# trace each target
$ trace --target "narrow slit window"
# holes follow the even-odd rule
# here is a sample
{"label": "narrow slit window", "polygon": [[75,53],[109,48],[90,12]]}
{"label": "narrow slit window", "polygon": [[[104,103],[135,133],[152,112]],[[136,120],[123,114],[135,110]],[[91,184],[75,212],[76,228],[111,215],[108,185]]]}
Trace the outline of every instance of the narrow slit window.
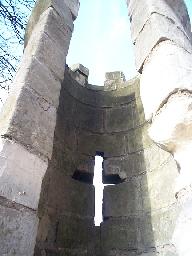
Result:
{"label": "narrow slit window", "polygon": [[95,220],[95,226],[100,226],[100,224],[103,220],[102,206],[103,204],[103,193],[104,185],[102,181],[103,162],[103,157],[101,153],[100,155],[96,155],[95,158],[94,176],[93,183],[95,187],[95,217],[94,222]]}

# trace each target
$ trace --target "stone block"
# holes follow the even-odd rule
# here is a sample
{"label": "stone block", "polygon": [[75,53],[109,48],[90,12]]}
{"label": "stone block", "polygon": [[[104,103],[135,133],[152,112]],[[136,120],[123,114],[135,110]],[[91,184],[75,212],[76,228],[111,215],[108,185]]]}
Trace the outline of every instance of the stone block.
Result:
{"label": "stone block", "polygon": [[49,186],[49,196],[48,203],[49,207],[54,208],[57,212],[59,215],[66,214],[72,214],[77,216],[86,217],[94,217],[94,206],[95,202],[94,195],[95,195],[94,190],[94,186],[72,179],[72,177],[68,177],[61,173],[55,172]]}
{"label": "stone block", "polygon": [[118,71],[114,71],[116,72],[109,72],[105,73],[105,79],[108,80],[120,80],[125,81],[125,77],[123,73],[124,72]]}
{"label": "stone block", "polygon": [[178,253],[178,255],[190,255],[192,249],[192,245],[190,241],[190,238],[192,234],[192,200],[190,199],[189,201],[184,204],[179,213],[176,221],[174,226],[174,230],[172,242],[174,243]]}
{"label": "stone block", "polygon": [[6,140],[1,140],[0,149],[0,196],[1,196],[18,203],[27,206],[28,208],[37,209],[38,207],[39,199],[41,191],[42,180],[47,169],[48,163],[43,161],[37,156],[31,153],[24,148],[18,144],[12,141]]}
{"label": "stone block", "polygon": [[95,162],[95,158],[93,157],[87,156],[82,154],[83,155],[79,154],[81,155],[78,155],[78,158],[76,164],[77,162],[77,170],[79,170],[83,172],[84,173],[88,173],[93,175],[94,173]]}
{"label": "stone block", "polygon": [[[49,13],[51,16],[51,10],[49,10],[48,14],[46,14],[43,21],[42,22],[42,26],[36,26],[25,49],[24,54],[25,58],[27,56],[33,57],[32,56],[36,57],[41,63],[46,65],[60,81],[62,81],[64,77],[64,73],[66,57],[68,51],[70,39],[71,39],[71,32],[67,31],[66,32],[60,39],[60,41],[55,41],[53,33],[53,38],[47,34],[45,30],[45,26],[48,22],[47,19],[49,19]],[[60,35],[64,32],[55,33],[55,34]],[[52,21],[51,17],[50,19],[50,23]]]}
{"label": "stone block", "polygon": [[84,87],[86,87],[88,84],[89,69],[88,69],[81,64],[75,64],[71,66],[69,71],[72,78],[76,80],[78,83]]}
{"label": "stone block", "polygon": [[52,152],[54,132],[56,121],[56,109],[49,103],[32,89],[27,87],[23,84],[16,84],[13,91],[8,98],[1,113],[0,119],[1,133],[2,136],[13,138],[33,151],[37,153],[46,157],[51,158]]}
{"label": "stone block", "polygon": [[79,72],[83,74],[84,76],[88,77],[89,75],[89,69],[83,66],[82,64],[78,63],[79,64],[75,64],[70,67],[70,69],[74,72],[78,71]]}
{"label": "stone block", "polygon": [[[107,256],[136,256],[138,255],[136,250],[134,249],[127,250],[111,249],[112,250],[104,251],[104,255]],[[150,256],[152,256],[151,254]]]}
{"label": "stone block", "polygon": [[[36,25],[38,26],[38,23],[40,18],[44,12],[51,8],[55,10],[58,14],[59,15],[61,20],[73,30],[73,19],[72,14],[68,6],[69,6],[71,2],[71,6],[72,5],[75,0],[69,2],[68,0],[68,5],[66,5],[66,1],[52,0],[38,0],[36,3],[35,7],[33,8],[32,13],[29,20],[26,28],[25,37],[25,46],[26,48],[27,44]],[[51,24],[54,26],[57,24]]]}
{"label": "stone block", "polygon": [[174,24],[180,29],[190,38],[191,38],[191,30],[190,19],[187,10],[186,6],[183,0],[179,0],[176,2],[173,0],[154,0],[140,1],[130,0],[128,4],[129,4],[129,14],[131,18],[131,24],[132,38],[134,42],[143,28],[147,22],[155,13],[160,15],[172,21],[172,25],[175,25]]}
{"label": "stone block", "polygon": [[[78,136],[78,151],[87,155],[95,156],[97,151],[98,152],[103,152],[105,157],[111,157],[125,155],[127,150],[126,136],[123,134],[119,134],[109,135],[111,134],[106,135],[81,132]],[[89,142],[87,143],[84,142]]]}
{"label": "stone block", "polygon": [[21,64],[14,80],[14,83],[20,83],[31,88],[44,98],[46,100],[50,103],[56,107],[58,107],[61,86],[61,82],[57,79],[47,67],[47,66],[38,61],[35,57],[31,58],[26,56],[22,60]]}
{"label": "stone block", "polygon": [[140,97],[141,96],[137,97],[135,101],[132,102],[132,108],[133,124],[133,128],[136,128],[140,126],[144,125],[144,124],[146,121],[144,111],[143,104]]}
{"label": "stone block", "polygon": [[176,164],[174,160],[170,158],[169,162],[168,162],[163,165],[159,167],[157,166],[158,169],[152,172],[148,172],[146,176],[142,176],[141,184],[142,196],[144,210],[152,212],[157,211],[159,210],[170,206],[176,202],[175,193],[175,187],[176,179],[178,175],[178,172]]}
{"label": "stone block", "polygon": [[125,77],[123,73],[124,72],[118,71],[114,71],[116,72],[107,72],[105,75],[105,79],[106,79],[104,83],[104,91],[113,91],[117,90],[120,86],[121,84],[125,82]]}
{"label": "stone block", "polygon": [[110,175],[118,175],[123,179],[128,179],[133,177],[138,176],[145,172],[149,172],[158,170],[159,169],[161,165],[165,165],[171,158],[173,162],[173,157],[169,152],[165,151],[159,147],[155,144],[152,144],[152,145],[143,150],[130,154],[124,156],[104,159],[104,174],[105,176]]}
{"label": "stone block", "polygon": [[104,91],[109,92],[113,92],[111,91],[115,92],[119,86],[119,82],[114,80],[106,80],[104,83]]}
{"label": "stone block", "polygon": [[133,128],[133,107],[133,103],[131,103],[129,104],[120,106],[117,108],[114,107],[106,110],[105,121],[105,128],[107,132],[117,132],[126,131],[132,128]]}
{"label": "stone block", "polygon": [[124,179],[133,178],[131,177],[137,176],[142,173],[146,171],[144,158],[143,157],[143,153],[141,150],[140,152],[132,154],[129,154],[125,156],[110,158],[104,159],[104,164],[103,168],[104,176],[117,175],[123,180]]}
{"label": "stone block", "polygon": [[80,5],[80,4],[79,0],[65,0],[66,5],[68,6],[72,14],[73,18],[74,19],[78,18],[77,17]]}
{"label": "stone block", "polygon": [[[55,135],[54,140],[58,142],[58,148],[61,147],[63,148],[63,145],[65,145],[65,147],[73,152],[77,150],[77,130],[73,121],[72,120],[68,120],[64,118],[62,121],[62,116],[58,115],[57,116],[57,122],[55,130]],[[70,115],[70,114],[71,113],[67,114]],[[66,107],[67,109],[67,106]]]}
{"label": "stone block", "polygon": [[69,149],[65,148],[61,150],[58,148],[57,148],[54,146],[53,152],[51,160],[49,164],[49,169],[51,173],[58,172],[59,172],[64,175],[69,176],[71,177],[74,173],[74,170],[76,170],[76,157],[74,157],[74,152]]}
{"label": "stone block", "polygon": [[132,179],[131,181],[122,183],[117,185],[112,185],[106,186],[104,187],[103,202],[103,214],[104,218],[113,217],[138,216],[140,213],[142,209],[142,199],[140,187],[140,180],[136,179]]}
{"label": "stone block", "polygon": [[[159,112],[155,117],[149,131],[150,136],[158,142],[159,144],[164,146],[168,150],[174,154],[174,157],[180,167],[181,179],[178,185],[178,190],[182,189],[182,188],[191,184],[192,183],[191,166],[191,161],[190,157],[192,146],[191,140],[192,136],[191,129],[192,125],[191,120],[192,112],[191,108],[192,102],[191,92],[187,90],[179,91],[171,96],[170,96],[168,100],[164,105]],[[162,126],[165,119],[166,121],[166,129],[162,130]]]}
{"label": "stone block", "polygon": [[181,30],[168,19],[161,15],[154,13],[147,22],[137,38],[135,42],[135,57],[136,67],[138,71],[142,71],[142,67],[145,61],[150,55],[150,54],[157,45],[162,41],[168,40],[172,41],[180,47],[184,48],[187,51],[191,53],[192,51],[192,47],[191,42],[185,35],[182,30]]}
{"label": "stone block", "polygon": [[69,48],[70,40],[72,35],[73,27],[73,23],[67,22],[65,20],[61,19],[57,12],[52,8],[49,8],[42,14],[40,18],[36,28],[35,27],[34,32],[40,31],[47,34],[52,39],[53,39],[58,46],[61,51],[67,53]]}
{"label": "stone block", "polygon": [[88,83],[88,78],[80,72],[78,71],[77,71],[73,73],[72,76],[79,84],[80,85],[84,87],[87,87]]}
{"label": "stone block", "polygon": [[148,172],[151,171],[155,171],[160,169],[161,167],[159,166],[165,165],[169,162],[172,161],[174,162],[173,156],[168,152],[164,150],[158,146],[154,143],[151,147],[146,148],[143,152],[143,156],[145,168]]}
{"label": "stone block", "polygon": [[111,250],[115,249],[118,250],[128,250],[132,249],[133,250],[137,248],[138,246],[138,242],[137,238],[138,232],[138,223],[139,223],[138,219],[134,217],[129,217],[131,218],[119,218],[115,219],[111,218],[108,220],[104,221],[101,225],[101,243],[103,254],[104,255]]}
{"label": "stone block", "polygon": [[138,152],[144,150],[142,149],[146,149],[155,143],[153,143],[153,142],[150,138],[148,134],[148,131],[149,125],[147,124],[144,125],[135,129],[130,130],[127,134],[127,141],[128,153],[130,154]]}
{"label": "stone block", "polygon": [[[165,41],[160,44],[155,48],[150,57],[146,63],[141,77],[140,86],[141,99],[143,103],[144,108],[145,116],[147,120],[151,119],[152,117],[172,93],[178,90],[184,90],[186,89],[190,91],[192,88],[191,80],[192,82],[192,74],[190,71],[192,67],[192,58],[191,54],[187,53],[184,49],[179,47],[173,43],[169,41]],[[149,98],[149,91],[150,93],[150,101]]]}
{"label": "stone block", "polygon": [[56,243],[59,247],[63,247],[71,249],[88,249],[89,242],[90,242],[93,235],[94,224],[93,223],[93,219],[86,219],[76,218],[68,216],[61,216],[63,217],[59,220],[58,229]]}
{"label": "stone block", "polygon": [[75,112],[76,102],[74,98],[69,94],[67,92],[64,87],[63,85],[62,87],[59,105],[57,112],[57,120],[55,130],[55,135],[54,140],[57,145],[58,150],[63,150],[63,145],[65,145],[65,148],[75,151],[77,148],[77,139],[76,124],[75,120],[76,120]]}
{"label": "stone block", "polygon": [[100,133],[103,132],[104,128],[104,111],[101,109],[89,106],[76,101],[75,107],[74,118],[74,126],[78,127],[78,129],[86,130],[88,131]]}
{"label": "stone block", "polygon": [[27,256],[25,255],[32,256],[33,254],[35,245],[37,229],[38,225],[38,219],[35,213],[31,211],[27,210],[18,210],[6,207],[0,206],[0,225],[1,229],[0,236],[0,242],[1,240],[0,247],[1,255],[3,255]]}
{"label": "stone block", "polygon": [[[140,225],[139,223],[141,239],[141,244],[139,245],[141,248],[162,247],[168,245],[172,245],[174,246],[172,238],[173,238],[173,235],[178,217],[179,212],[180,210],[178,206],[173,205],[173,206],[167,209],[163,209],[151,215],[149,212],[149,214],[145,214],[140,220]],[[168,249],[167,251],[171,253]],[[163,253],[159,255],[164,255]]]}

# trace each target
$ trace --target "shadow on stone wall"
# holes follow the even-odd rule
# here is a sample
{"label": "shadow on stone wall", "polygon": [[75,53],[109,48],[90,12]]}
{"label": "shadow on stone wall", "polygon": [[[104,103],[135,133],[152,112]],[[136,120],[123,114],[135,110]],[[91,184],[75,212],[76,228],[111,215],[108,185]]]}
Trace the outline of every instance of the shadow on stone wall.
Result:
{"label": "shadow on stone wall", "polygon": [[[111,256],[121,255],[125,256],[148,255],[153,256],[158,255],[159,251],[157,247],[166,244],[166,237],[161,239],[164,223],[159,221],[162,216],[158,213],[158,204],[162,210],[166,205],[166,193],[169,199],[169,191],[163,187],[163,181],[159,182],[162,173],[168,173],[163,169],[167,164],[170,169],[174,169],[170,155],[159,149],[150,139],[147,134],[148,125],[145,120],[143,109],[139,93],[139,80],[137,79],[125,83],[115,91],[93,90],[92,86],[84,87],[75,81],[67,68],[61,92],[56,125],[52,158],[49,164],[49,168],[44,178],[39,206],[39,216],[40,220],[35,255],[82,255]],[[104,220],[100,228],[94,226],[94,189],[92,182],[95,152],[104,152],[103,177],[104,182],[108,182],[113,177],[119,177],[116,185],[104,187],[104,195],[103,214]],[[166,222],[166,228],[170,222]],[[165,193],[160,192],[163,188]],[[164,195],[160,202],[162,194]]]}

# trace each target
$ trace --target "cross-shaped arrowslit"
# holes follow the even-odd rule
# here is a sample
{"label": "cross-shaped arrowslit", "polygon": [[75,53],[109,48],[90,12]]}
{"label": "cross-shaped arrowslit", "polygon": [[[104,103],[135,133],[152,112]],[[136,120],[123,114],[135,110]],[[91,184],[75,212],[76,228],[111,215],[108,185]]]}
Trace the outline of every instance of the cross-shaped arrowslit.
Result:
{"label": "cross-shaped arrowslit", "polygon": [[115,173],[109,174],[110,173],[105,174],[103,170],[104,162],[104,153],[102,152],[97,152],[95,157],[94,176],[92,172],[87,172],[81,168],[76,170],[73,175],[72,178],[86,184],[93,184],[95,188],[95,216],[94,218],[95,226],[100,226],[101,222],[103,222],[103,191],[105,186],[115,185],[123,182],[124,180],[118,175],[120,174],[113,174]]}
{"label": "cross-shaped arrowslit", "polygon": [[120,183],[124,181],[119,177],[119,175],[112,174],[110,175],[104,175],[103,170],[103,161],[104,163],[103,153],[97,153],[95,157],[95,161],[94,174],[93,184],[95,187],[95,216],[94,220],[95,222],[95,226],[100,226],[100,225],[103,220],[103,191],[105,186],[114,185],[115,185]]}

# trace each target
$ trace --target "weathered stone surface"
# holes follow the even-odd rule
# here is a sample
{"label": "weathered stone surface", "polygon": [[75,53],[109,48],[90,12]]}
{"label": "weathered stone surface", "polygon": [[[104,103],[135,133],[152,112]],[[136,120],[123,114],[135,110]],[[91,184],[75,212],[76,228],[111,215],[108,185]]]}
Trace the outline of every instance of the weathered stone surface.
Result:
{"label": "weathered stone surface", "polygon": [[[192,248],[191,241],[190,243],[190,238],[192,234],[192,201],[190,200],[184,205],[179,214],[174,227],[174,231],[172,239],[172,241],[177,249],[179,255],[187,256],[191,254]],[[182,236],[182,240],[181,238]]]}
{"label": "weathered stone surface", "polygon": [[79,72],[83,74],[84,76],[88,77],[89,75],[89,69],[83,66],[82,64],[78,63],[79,64],[75,64],[70,67],[70,69],[74,72],[78,71]]}
{"label": "weathered stone surface", "polygon": [[132,249],[132,250],[137,248],[138,244],[137,236],[138,234],[138,219],[133,217],[132,218],[112,219],[112,218],[103,222],[101,225],[101,241],[102,251],[104,252],[104,256],[106,252],[111,250],[115,248],[116,249],[127,250]]}
{"label": "weathered stone surface", "polygon": [[[162,16],[155,13],[154,13],[149,20],[148,20],[143,29],[137,38],[135,44],[135,57],[136,67],[140,72],[145,61],[149,56],[153,49],[157,46],[159,42],[163,41],[168,40],[172,41],[180,47],[184,48],[187,51],[191,53],[192,51],[192,47],[191,42],[180,29],[169,20]],[[153,33],[150,32],[153,31]]]}
{"label": "weathered stone surface", "polygon": [[58,108],[61,85],[60,81],[57,79],[47,67],[47,66],[38,61],[35,57],[31,58],[26,56],[27,57],[22,59],[21,65],[18,71],[14,80],[14,84],[15,83],[25,84],[25,86],[28,86],[34,90],[46,100],[53,105]]}
{"label": "weathered stone surface", "polygon": [[129,14],[131,18],[131,26],[132,38],[134,42],[143,28],[146,23],[150,18],[150,17],[156,13],[172,21],[172,24],[176,24],[176,26],[180,28],[190,39],[191,37],[191,28],[190,21],[186,6],[183,0],[173,1],[175,0],[149,0],[145,1],[133,0],[129,0],[131,1],[127,1],[129,6]]}
{"label": "weathered stone surface", "polygon": [[94,157],[90,157],[83,155],[78,155],[77,166],[77,170],[82,171],[84,173],[88,173],[93,175],[94,173],[95,162],[95,158]]}
{"label": "weathered stone surface", "polygon": [[139,255],[142,256],[154,256],[158,255],[165,256],[178,256],[175,246],[171,243],[170,244],[166,244],[161,246],[145,248],[142,252],[139,252]]}
{"label": "weathered stone surface", "polygon": [[[114,134],[113,136],[109,135],[102,134],[102,135],[83,132],[79,134],[78,141],[78,151],[85,154],[93,156],[95,156],[96,152],[103,152],[105,157],[109,157],[125,155],[127,149],[126,138],[124,134]],[[85,143],[85,141],[89,142],[90,143]]]}
{"label": "weathered stone surface", "polygon": [[94,186],[72,179],[72,177],[68,177],[64,175],[61,173],[55,173],[50,184],[49,193],[48,205],[57,211],[60,215],[65,214],[72,214],[77,216],[86,217],[94,217],[94,202],[95,204],[94,195]]}
{"label": "weathered stone surface", "polygon": [[60,146],[58,146],[58,149],[61,145],[62,149],[64,144],[66,146],[64,147],[74,152],[76,149],[77,151],[77,131],[76,127],[74,130],[74,124],[69,121],[68,123],[67,120],[62,120],[60,119],[59,123],[58,121],[55,130],[55,138]]}
{"label": "weathered stone surface", "polygon": [[103,204],[103,214],[104,218],[113,217],[119,217],[132,216],[139,215],[142,209],[142,197],[140,189],[140,180],[136,179],[134,179],[129,182],[124,182],[121,184],[108,186],[104,187]]}
{"label": "weathered stone surface", "polygon": [[130,249],[127,250],[113,249],[109,250],[103,252],[106,253],[103,255],[108,256],[136,256],[138,255],[136,251],[137,250],[132,249],[128,250]]}
{"label": "weathered stone surface", "polygon": [[68,6],[72,14],[73,18],[74,19],[78,18],[77,17],[80,5],[80,4],[79,0],[65,0],[66,5]]}
{"label": "weathered stone surface", "polygon": [[143,151],[144,164],[147,171],[152,171],[159,170],[162,166],[167,164],[170,161],[174,162],[175,161],[172,155],[168,152],[164,150],[155,144],[152,144],[151,147],[149,147]]}
{"label": "weathered stone surface", "polygon": [[124,72],[118,71],[114,71],[116,72],[106,72],[105,75],[105,79],[108,80],[120,80],[125,81],[125,77],[123,73]]}
{"label": "weathered stone surface", "polygon": [[108,109],[106,110],[105,121],[105,128],[107,132],[116,132],[127,131],[132,128],[133,128],[133,104],[131,103],[127,105],[123,105],[117,108],[113,107],[115,108]]}
{"label": "weathered stone surface", "polygon": [[[33,10],[27,25],[25,35],[25,47],[26,47],[34,28],[38,23],[41,16],[46,10],[51,8],[55,10],[58,14],[64,23],[70,27],[72,31],[73,27],[73,23],[72,14],[70,10],[66,4],[66,1],[52,0],[38,0]],[[73,4],[73,1],[68,2],[68,4]],[[55,25],[57,24],[52,24]]]}
{"label": "weathered stone surface", "polygon": [[42,181],[45,173],[47,169],[48,164],[35,155],[29,152],[24,148],[18,144],[12,141],[6,140],[1,140],[0,145],[0,196],[2,196],[13,201],[26,206],[30,208],[37,209],[41,190]]}
{"label": "weathered stone surface", "polygon": [[[179,92],[172,95],[167,102],[162,108],[160,112],[154,117],[153,123],[150,129],[150,134],[152,138],[172,152],[173,152],[175,160],[176,160],[180,168],[180,175],[178,178],[175,190],[178,191],[184,188],[192,183],[191,165],[191,161],[190,156],[192,147],[191,140],[192,136],[191,131],[191,115],[192,117],[191,108],[192,100],[191,93],[187,92]],[[166,119],[167,129],[165,130],[161,131],[162,123]],[[157,130],[160,128],[159,133]],[[175,113],[175,108],[177,110]]]}
{"label": "weathered stone surface", "polygon": [[[192,99],[190,91],[185,91],[187,92],[181,90],[169,97],[168,101],[164,104],[153,120],[153,123],[151,127],[149,132],[151,137],[160,144],[166,146],[167,149],[175,153],[179,148],[183,148],[190,143],[192,137],[191,128],[191,122],[192,116],[191,109]],[[163,130],[161,129],[164,121],[166,121],[166,126],[167,128]],[[160,129],[159,134],[157,131]]]}
{"label": "weathered stone surface", "polygon": [[104,159],[103,166],[103,172],[104,176],[113,175],[120,175],[118,176],[122,179],[125,179],[130,176],[135,175],[137,170],[134,169],[134,165],[133,160],[129,159],[132,158],[128,155],[129,156],[118,157],[114,158],[110,158]]}
{"label": "weathered stone surface", "polygon": [[133,128],[136,128],[143,125],[146,121],[143,107],[143,104],[140,97],[141,96],[137,97],[135,101],[132,102],[132,107],[133,123]]}
{"label": "weathered stone surface", "polygon": [[84,87],[87,87],[88,83],[89,69],[88,69],[81,64],[75,64],[70,67],[69,72],[72,78],[75,79],[78,83]]}
{"label": "weathered stone surface", "polygon": [[41,16],[38,24],[34,31],[35,33],[38,29],[38,31],[45,32],[49,37],[55,41],[55,42],[59,47],[61,51],[64,51],[64,53],[67,53],[68,51],[70,41],[73,29],[73,24],[71,21],[71,27],[69,23],[62,19],[60,17],[56,11],[52,8],[50,8],[44,12]]}
{"label": "weathered stone surface", "polygon": [[0,225],[1,229],[0,236],[0,247],[1,255],[12,256],[12,255],[19,256],[31,256],[33,255],[36,237],[38,223],[38,219],[35,213],[28,210],[24,210],[20,211],[15,209],[0,206]]}
{"label": "weathered stone surface", "polygon": [[172,241],[174,231],[178,216],[180,210],[179,210],[178,206],[174,205],[167,209],[162,209],[162,210],[151,215],[150,213],[145,215],[140,219],[139,228],[140,226],[141,244],[138,246],[144,247],[142,248],[160,247],[172,244],[174,248],[173,239]]}
{"label": "weathered stone surface", "polygon": [[74,125],[80,129],[81,129],[93,132],[103,132],[104,130],[104,110],[86,105],[78,102],[79,101],[76,101],[75,106],[75,110],[74,114],[76,121],[75,119]]}
{"label": "weathered stone surface", "polygon": [[125,82],[125,77],[123,73],[124,72],[118,71],[114,71],[116,72],[108,72],[105,74],[104,91],[114,91],[118,89],[116,88],[119,88],[121,84]]}
{"label": "weathered stone surface", "polygon": [[16,92],[11,93],[2,111],[0,121],[1,131],[1,135],[6,136],[13,138],[30,149],[47,157],[51,159],[52,152],[54,131],[55,127],[56,119],[56,109],[49,103],[43,98],[33,90],[24,86],[25,85],[20,84],[14,88]]}
{"label": "weathered stone surface", "polygon": [[91,240],[91,238],[93,234],[93,219],[83,219],[71,217],[64,216],[59,220],[58,229],[58,230],[56,242],[59,247],[71,248],[71,249],[76,248],[83,249],[81,248],[88,249],[88,245]]}
{"label": "weathered stone surface", "polygon": [[88,77],[87,77],[80,72],[78,71],[72,73],[71,71],[72,75],[71,73],[72,76],[81,86],[86,87],[87,87],[88,83]]}
{"label": "weathered stone surface", "polygon": [[130,130],[127,134],[128,153],[130,153],[130,154],[138,152],[144,149],[146,149],[152,145],[153,143],[148,134],[148,130],[149,126],[147,123],[146,125],[139,127],[135,129]]}
{"label": "weathered stone surface", "polygon": [[65,145],[65,148],[72,150],[74,152],[77,148],[77,134],[76,123],[73,122],[76,120],[75,112],[76,102],[73,97],[70,96],[63,87],[62,88],[59,107],[57,113],[57,119],[55,131],[55,137],[54,139],[57,144],[58,149],[61,150],[63,149],[63,145]]}
{"label": "weathered stone surface", "polygon": [[[147,120],[151,118],[156,112],[158,110],[162,103],[166,101],[169,95],[178,90],[191,90],[192,86],[192,76],[190,71],[192,64],[192,56],[183,49],[177,46],[173,43],[169,41],[165,41],[160,44],[155,49],[152,54],[150,58],[145,65],[141,78],[141,83],[140,87],[141,93],[141,97],[143,104],[144,108],[145,116]],[[149,93],[150,91],[150,101],[149,98]],[[153,76],[150,75],[153,74]]]}
{"label": "weathered stone surface", "polygon": [[[36,26],[31,36],[27,46],[24,53],[25,56],[35,56],[39,61],[47,66],[53,73],[56,77],[62,81],[64,76],[65,61],[69,46],[69,44],[71,37],[71,31],[65,31],[65,35],[64,33],[60,40],[61,41],[55,41],[54,36],[56,34],[56,36],[61,35],[62,35],[62,33],[58,33],[53,34],[53,38],[47,34],[44,26],[47,23],[50,16],[52,12],[52,10],[48,10],[50,11],[45,15],[43,20],[42,22],[42,26]],[[52,20],[52,18],[50,18],[50,23]],[[48,30],[49,28],[51,29],[49,25]],[[62,44],[62,49],[61,47]]]}
{"label": "weathered stone surface", "polygon": [[152,172],[148,172],[145,176],[142,176],[141,183],[141,192],[143,203],[143,210],[145,210],[148,212],[152,212],[168,207],[173,204],[176,203],[175,192],[175,186],[176,178],[178,175],[178,173],[175,161],[174,162],[171,158],[166,164],[159,167],[157,165],[157,170]]}
{"label": "weathered stone surface", "polygon": [[103,170],[105,175],[115,175],[115,174],[119,175],[122,179],[129,178],[140,175],[146,172],[155,171],[160,169],[162,165],[166,165],[168,161],[170,161],[171,158],[173,162],[174,160],[171,154],[161,149],[161,148],[154,144],[155,145],[152,144],[151,146],[145,149],[132,154],[129,154],[125,156],[120,157],[110,158],[104,159],[104,170]]}

